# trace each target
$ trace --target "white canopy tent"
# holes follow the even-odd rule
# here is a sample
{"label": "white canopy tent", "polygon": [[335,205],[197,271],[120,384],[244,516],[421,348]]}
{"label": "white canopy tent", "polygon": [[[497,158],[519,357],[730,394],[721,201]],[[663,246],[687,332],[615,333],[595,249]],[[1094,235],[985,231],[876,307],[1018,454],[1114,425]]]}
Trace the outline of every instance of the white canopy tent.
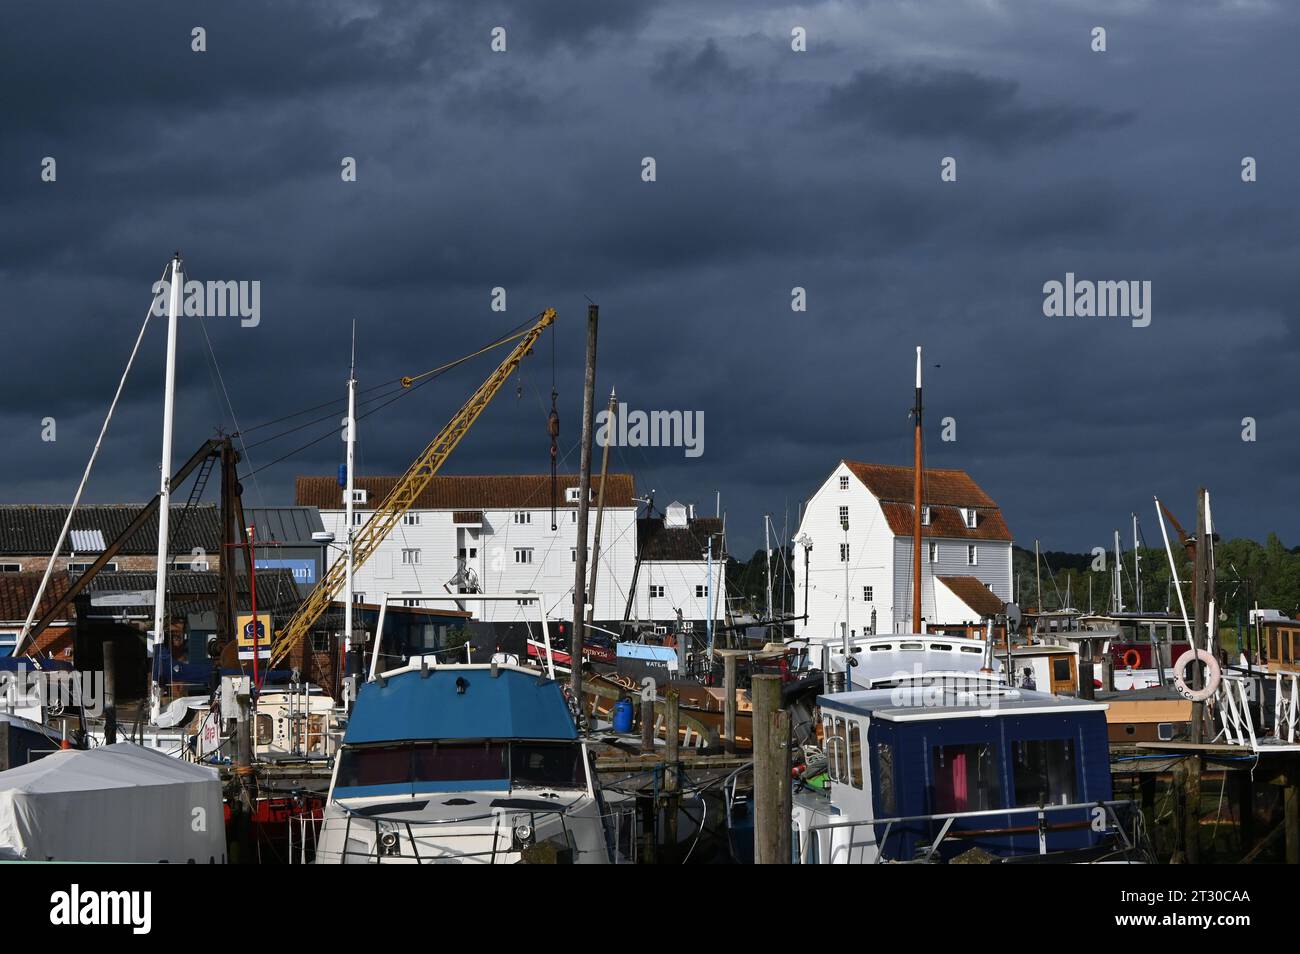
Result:
{"label": "white canopy tent", "polygon": [[0,860],[144,863],[225,863],[226,846],[222,794],[217,772],[129,743],[121,743],[87,750],[57,752],[22,767],[0,773]]}

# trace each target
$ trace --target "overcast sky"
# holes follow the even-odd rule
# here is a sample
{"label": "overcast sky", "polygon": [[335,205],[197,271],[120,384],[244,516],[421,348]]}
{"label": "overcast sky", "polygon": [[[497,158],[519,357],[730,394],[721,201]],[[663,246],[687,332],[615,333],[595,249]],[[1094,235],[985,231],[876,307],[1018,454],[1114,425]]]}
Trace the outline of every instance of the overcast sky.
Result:
{"label": "overcast sky", "polygon": [[[1298,5],[1284,2],[946,3],[615,2],[78,4],[10,0],[0,11],[0,303],[6,333],[3,502],[69,501],[167,257],[180,248],[191,278],[261,282],[260,324],[219,317],[181,322],[175,463],[230,419],[208,366],[205,328],[240,425],[247,427],[343,395],[351,321],[356,320],[361,387],[444,364],[552,305],[563,449],[575,470],[587,297],[601,305],[598,395],[614,387],[632,409],[703,411],[704,450],[620,448],[612,456],[660,506],[677,497],[710,513],[720,490],[734,553],[762,544],[762,513],[790,519],[841,458],[909,464],[914,346],[926,346],[928,463],[967,469],[999,503],[1019,544],[1081,551],[1101,544],[1137,510],[1155,544],[1154,493],[1190,522],[1197,484],[1210,487],[1220,532],[1300,543],[1296,334]],[[148,500],[157,487],[165,321],[152,322],[86,498],[96,502]],[[518,381],[505,388],[448,462],[446,473],[528,473],[547,469],[551,342],[545,338]],[[495,364],[485,356],[360,422],[361,472],[400,473]],[[1151,281],[1151,321],[1043,316],[1043,285],[1070,272],[1081,279]],[[344,445],[334,435],[245,482],[246,504],[292,503],[295,474],[334,472]],[[255,468],[336,427],[329,421],[249,450]],[[957,182],[940,181],[943,157],[956,158]],[[1245,156],[1258,160],[1258,182],[1241,181]],[[494,286],[507,289],[506,313],[490,310]],[[941,440],[941,418],[956,419],[956,442]],[[807,311],[791,310],[793,287],[806,288]],[[357,181],[342,181],[342,158],[356,158]],[[1257,420],[1257,441],[1242,441],[1242,418]],[[505,27],[506,53],[490,49],[495,26]],[[807,52],[791,50],[793,28],[805,28]],[[192,28],[206,29],[206,52],[193,52]],[[53,417],[58,440],[42,441],[42,419]],[[54,157],[57,180],[42,182],[43,158]],[[656,182],[642,181],[643,158],[655,158]],[[1106,52],[1093,52],[1095,26],[1106,28]]]}

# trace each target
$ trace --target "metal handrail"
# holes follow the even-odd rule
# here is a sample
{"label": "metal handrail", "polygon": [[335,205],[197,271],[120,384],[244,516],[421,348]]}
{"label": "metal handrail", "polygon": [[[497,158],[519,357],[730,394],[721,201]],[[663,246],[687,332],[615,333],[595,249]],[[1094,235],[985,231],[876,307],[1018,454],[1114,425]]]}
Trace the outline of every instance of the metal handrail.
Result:
{"label": "metal handrail", "polygon": [[[1126,833],[1115,809],[1120,806],[1134,806],[1131,800],[1100,800],[1059,805],[1040,805],[958,812],[828,822],[807,826],[804,830],[809,833],[846,828],[851,829],[863,826],[886,825],[883,838],[859,842],[853,841],[851,833],[848,849],[873,845],[880,849],[886,843],[895,824],[914,822],[944,822],[937,838],[921,852],[923,858],[933,857],[942,842],[958,833],[952,832],[953,822],[960,819],[1027,814],[1036,815],[1039,823],[1039,855],[1047,854],[1045,816],[1053,812],[1076,811],[1083,809],[1102,809],[1110,820],[1127,848],[1133,848],[1133,843]],[[883,860],[883,848],[876,859]]]}

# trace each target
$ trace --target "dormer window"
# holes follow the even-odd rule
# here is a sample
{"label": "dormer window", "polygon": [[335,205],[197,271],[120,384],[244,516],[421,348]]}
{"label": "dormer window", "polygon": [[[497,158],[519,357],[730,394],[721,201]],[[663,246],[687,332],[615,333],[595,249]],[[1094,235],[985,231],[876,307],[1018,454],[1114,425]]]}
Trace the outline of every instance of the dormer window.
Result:
{"label": "dormer window", "polygon": [[580,487],[567,487],[565,493],[565,498],[567,503],[576,503],[580,501]]}
{"label": "dormer window", "polygon": [[[367,490],[359,488],[354,488],[352,492],[352,503],[355,505],[366,505],[367,501]],[[343,498],[345,505],[347,502],[347,492],[345,488],[343,494]]]}
{"label": "dormer window", "polygon": [[921,510],[921,522],[922,526],[929,526],[931,523],[931,508],[928,506],[923,506]]}
{"label": "dormer window", "polygon": [[965,525],[968,529],[974,529],[977,527],[978,519],[977,511],[973,508],[962,509]]}
{"label": "dormer window", "polygon": [[849,489],[849,478],[846,474],[839,477],[839,489],[844,491]]}

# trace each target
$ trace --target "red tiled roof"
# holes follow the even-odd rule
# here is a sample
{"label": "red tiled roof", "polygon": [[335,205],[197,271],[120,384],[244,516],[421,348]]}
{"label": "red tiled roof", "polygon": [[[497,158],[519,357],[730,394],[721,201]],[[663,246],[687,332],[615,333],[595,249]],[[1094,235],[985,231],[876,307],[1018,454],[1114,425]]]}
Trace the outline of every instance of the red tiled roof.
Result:
{"label": "red tiled roof", "polygon": [[[456,511],[529,508],[539,509],[551,506],[551,479],[549,474],[529,475],[435,476],[414,503],[416,509]],[[342,492],[335,477],[299,476],[296,480],[296,503],[301,506],[314,506],[323,510],[343,509]],[[609,474],[605,504],[609,507],[634,507],[634,482],[631,474]],[[354,477],[354,487],[368,491],[367,509],[374,509],[392,489],[398,480],[396,476]],[[578,474],[557,475],[555,505],[560,508],[576,507],[576,502],[566,502],[566,488],[579,486]],[[592,477],[593,496],[599,494],[600,478]]]}
{"label": "red tiled roof", "polygon": [[[20,573],[0,573],[0,620],[11,623],[21,623],[25,621],[44,572],[24,572]],[[69,587],[69,578],[67,572],[55,572],[51,577],[35,618],[40,618]],[[72,619],[76,615],[71,603],[60,616],[65,619]]]}
{"label": "red tiled roof", "polygon": [[480,509],[475,511],[457,511],[453,512],[453,524],[461,525],[474,524],[481,524],[483,521],[483,513]]}
{"label": "red tiled roof", "polygon": [[1003,601],[980,580],[970,576],[942,576],[937,578],[963,602],[982,617],[992,617],[1002,613],[1005,607]]}
{"label": "red tiled roof", "polygon": [[[966,472],[959,470],[926,468],[923,473],[923,503],[930,508],[930,523],[922,528],[922,537],[963,538],[967,539],[1011,541],[1013,537],[994,501]],[[894,535],[910,537],[913,531],[913,468],[842,461],[880,502]],[[963,507],[977,510],[976,528],[968,528],[960,511]]]}

